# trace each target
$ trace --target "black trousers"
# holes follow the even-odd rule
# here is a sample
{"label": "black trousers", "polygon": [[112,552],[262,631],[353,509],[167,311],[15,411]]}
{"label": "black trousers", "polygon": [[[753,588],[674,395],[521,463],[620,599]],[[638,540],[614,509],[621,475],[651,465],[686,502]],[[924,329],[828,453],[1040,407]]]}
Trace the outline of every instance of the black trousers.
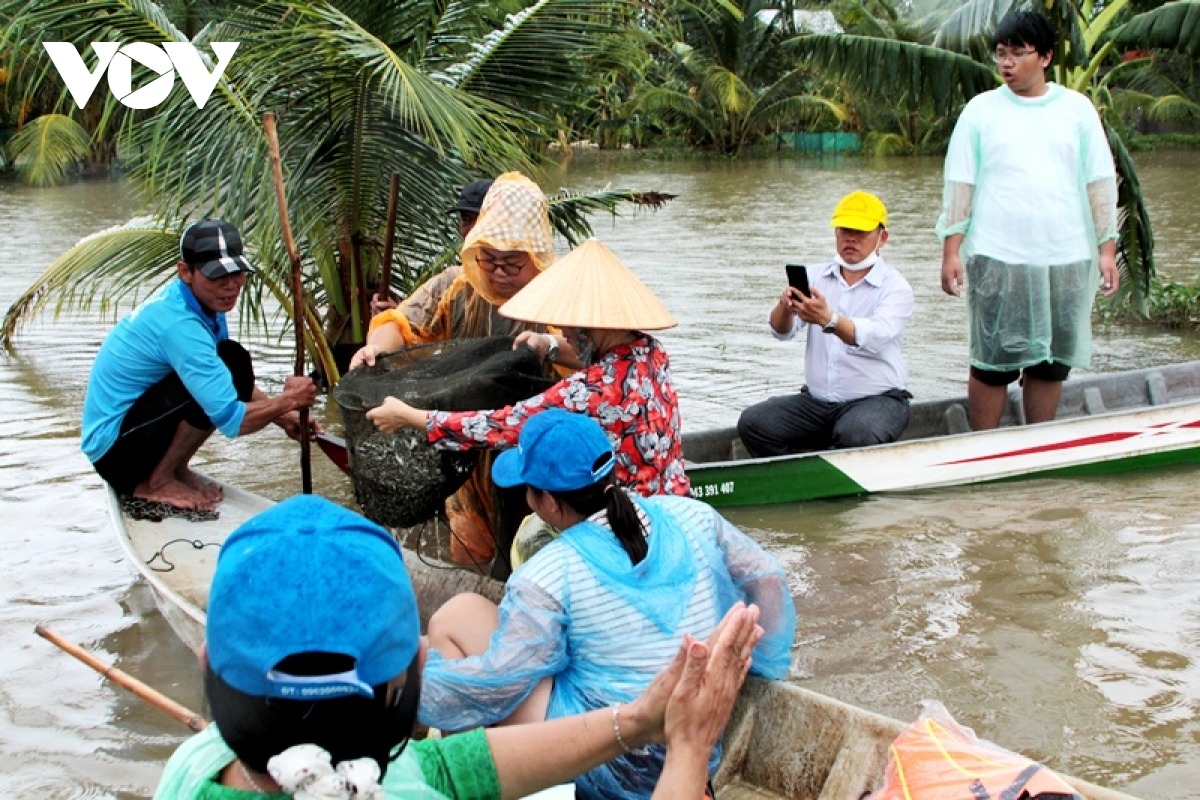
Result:
{"label": "black trousers", "polygon": [[[175,436],[179,423],[184,422],[197,430],[212,432],[214,425],[177,375],[172,372],[146,390],[134,403],[123,418],[118,438],[105,454],[93,464],[97,472],[118,494],[128,495],[149,476],[162,460]],[[217,354],[229,369],[239,400],[247,403],[251,399],[255,384],[252,359],[248,351],[236,341],[227,340],[217,343]]]}
{"label": "black trousers", "polygon": [[815,399],[804,386],[799,394],[774,397],[745,409],[738,420],[738,432],[748,452],[756,458],[819,450],[867,446],[895,441],[902,435],[909,422],[911,394],[904,389],[892,389],[882,394],[843,403],[836,403]]}

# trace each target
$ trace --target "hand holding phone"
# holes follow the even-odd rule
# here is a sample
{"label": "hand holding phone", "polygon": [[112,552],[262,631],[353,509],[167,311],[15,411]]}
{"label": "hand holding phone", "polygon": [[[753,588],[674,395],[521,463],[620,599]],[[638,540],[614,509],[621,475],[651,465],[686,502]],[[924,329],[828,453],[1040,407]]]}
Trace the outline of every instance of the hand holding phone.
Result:
{"label": "hand holding phone", "polygon": [[789,286],[797,291],[806,297],[811,297],[811,293],[808,280],[807,269],[804,265],[789,264],[785,266]]}

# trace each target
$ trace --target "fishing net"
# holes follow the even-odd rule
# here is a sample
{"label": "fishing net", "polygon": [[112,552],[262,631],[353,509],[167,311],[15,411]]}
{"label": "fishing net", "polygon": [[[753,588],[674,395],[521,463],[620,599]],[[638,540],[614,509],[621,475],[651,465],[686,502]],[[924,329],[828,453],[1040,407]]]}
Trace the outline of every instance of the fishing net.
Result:
{"label": "fishing net", "polygon": [[428,445],[426,431],[408,428],[393,434],[381,433],[365,415],[390,395],[421,409],[456,411],[496,409],[533,396],[552,386],[557,379],[547,374],[535,352],[525,346],[514,350],[510,336],[447,341],[413,346],[378,356],[374,366],[362,366],[345,375],[333,392],[342,416],[356,498],[366,516],[380,524],[396,527],[413,526],[432,517],[452,493],[468,480],[478,457],[478,451],[437,450]]}

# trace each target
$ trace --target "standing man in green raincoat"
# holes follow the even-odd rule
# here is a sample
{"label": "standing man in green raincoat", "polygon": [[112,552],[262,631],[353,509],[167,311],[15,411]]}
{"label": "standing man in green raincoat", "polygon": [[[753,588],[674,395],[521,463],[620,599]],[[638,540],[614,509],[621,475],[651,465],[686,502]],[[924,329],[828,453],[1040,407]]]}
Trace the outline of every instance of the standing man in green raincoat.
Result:
{"label": "standing man in green raincoat", "polygon": [[1053,58],[1057,37],[1048,19],[1035,12],[1009,12],[998,26],[993,55],[1005,85],[971,99],[957,122],[946,157],[944,204],[936,229],[943,242],[941,282],[944,292],[959,297],[966,277],[971,368],[968,387],[971,426],[976,430],[998,428],[1006,405],[1008,384],[1021,379],[1025,420],[1030,423],[1054,420],[1064,380],[1072,367],[1088,367],[1091,355],[1091,309],[1098,284],[1107,296],[1119,290],[1115,169],[1103,124],[1087,97],[1046,80],[1045,73]]}

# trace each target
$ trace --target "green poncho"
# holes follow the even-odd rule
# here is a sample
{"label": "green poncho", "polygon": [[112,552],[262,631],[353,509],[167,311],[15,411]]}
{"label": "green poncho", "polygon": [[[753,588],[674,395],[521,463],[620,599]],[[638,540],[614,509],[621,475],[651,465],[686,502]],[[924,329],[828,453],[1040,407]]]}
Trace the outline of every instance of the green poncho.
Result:
{"label": "green poncho", "polygon": [[944,205],[936,230],[942,239],[954,234],[965,234],[960,254],[966,270],[971,364],[983,370],[1007,371],[1049,361],[1086,368],[1091,356],[1090,312],[1098,282],[1098,244],[1117,238],[1115,166],[1103,127],[1091,102],[1085,96],[1050,83],[1044,96],[1023,98],[1004,87],[978,95],[966,106],[954,130],[946,158]]}

